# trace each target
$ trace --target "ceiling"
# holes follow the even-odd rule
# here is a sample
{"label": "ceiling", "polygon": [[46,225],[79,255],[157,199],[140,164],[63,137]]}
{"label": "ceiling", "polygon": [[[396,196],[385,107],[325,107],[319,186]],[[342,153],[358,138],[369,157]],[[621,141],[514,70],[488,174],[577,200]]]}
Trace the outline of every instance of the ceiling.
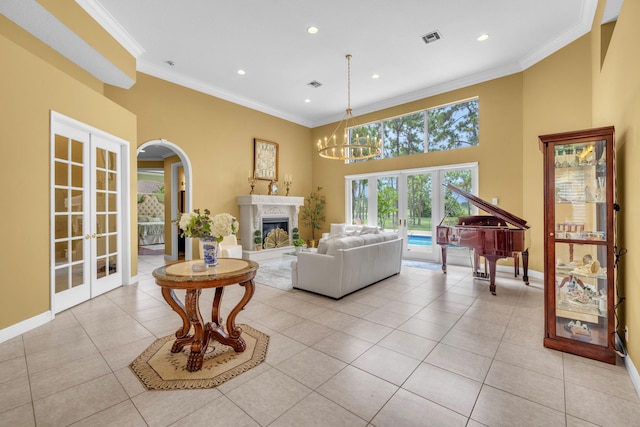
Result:
{"label": "ceiling", "polygon": [[[590,31],[598,0],[540,0],[530,1],[498,0],[327,0],[245,0],[227,1],[193,0],[188,1],[162,0],[77,0],[81,5],[102,6],[109,16],[126,31],[139,47],[137,62],[140,71],[310,127],[341,120],[347,105],[347,54],[351,54],[351,104],[354,116],[521,71]],[[426,45],[421,36],[437,30],[442,39]],[[306,32],[309,25],[318,27],[317,35]],[[475,40],[482,34],[489,34],[489,39],[483,42]],[[313,80],[323,85],[315,88],[306,85]],[[245,70],[246,75],[237,75],[237,69]]]}

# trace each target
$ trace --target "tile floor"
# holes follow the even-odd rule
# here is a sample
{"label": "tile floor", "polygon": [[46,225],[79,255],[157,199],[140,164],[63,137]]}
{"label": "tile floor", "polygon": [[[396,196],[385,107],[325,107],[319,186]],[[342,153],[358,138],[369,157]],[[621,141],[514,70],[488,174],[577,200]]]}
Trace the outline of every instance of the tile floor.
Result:
{"label": "tile floor", "polygon": [[[180,324],[178,316],[167,307],[150,273],[163,262],[162,257],[140,256],[138,284],[120,288],[59,314],[53,321],[0,345],[0,426],[166,426],[170,425],[237,426],[570,426],[619,426],[640,425],[640,400],[621,362],[614,366],[543,348],[543,301],[541,281],[534,279],[529,287],[505,273],[498,273],[496,297],[488,292],[488,282],[473,280],[467,268],[451,267],[447,276],[438,271],[405,267],[401,274],[337,301],[300,291],[283,291],[257,284],[256,295],[237,319],[271,335],[266,362],[213,390],[146,391],[127,365],[155,339],[173,333]],[[241,295],[241,289],[226,291],[227,311]],[[211,303],[211,293],[203,292],[203,309]]]}

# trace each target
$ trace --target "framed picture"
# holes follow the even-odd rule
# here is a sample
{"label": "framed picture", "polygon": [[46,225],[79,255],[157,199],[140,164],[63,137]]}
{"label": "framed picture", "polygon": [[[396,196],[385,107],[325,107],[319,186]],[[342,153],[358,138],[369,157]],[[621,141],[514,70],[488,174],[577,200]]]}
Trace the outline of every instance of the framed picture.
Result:
{"label": "framed picture", "polygon": [[279,148],[277,143],[267,141],[255,138],[254,141],[254,179],[273,181],[278,181],[278,164]]}

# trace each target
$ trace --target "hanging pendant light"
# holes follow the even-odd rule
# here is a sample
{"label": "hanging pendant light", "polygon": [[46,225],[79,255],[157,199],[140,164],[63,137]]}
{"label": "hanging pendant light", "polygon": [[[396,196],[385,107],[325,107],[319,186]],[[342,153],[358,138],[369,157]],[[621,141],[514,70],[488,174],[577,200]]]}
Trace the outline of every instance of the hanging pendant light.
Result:
{"label": "hanging pendant light", "polygon": [[[339,160],[356,160],[369,158],[377,156],[382,153],[382,144],[379,138],[366,135],[361,136],[356,133],[353,138],[349,138],[350,130],[356,127],[352,112],[350,105],[350,62],[352,57],[349,53],[346,57],[348,65],[348,99],[347,108],[344,116],[330,137],[318,140],[317,149],[320,156],[325,158]],[[342,139],[335,136],[340,128],[344,128],[344,133]]]}

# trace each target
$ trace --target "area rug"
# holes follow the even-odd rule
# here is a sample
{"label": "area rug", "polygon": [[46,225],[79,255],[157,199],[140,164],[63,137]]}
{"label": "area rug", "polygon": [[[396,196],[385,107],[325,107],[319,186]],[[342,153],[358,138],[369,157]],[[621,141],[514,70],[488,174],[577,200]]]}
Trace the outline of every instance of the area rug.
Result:
{"label": "area rug", "polygon": [[159,255],[164,254],[165,250],[165,245],[163,244],[157,244],[153,245],[146,245],[138,246],[138,254],[141,255]]}
{"label": "area rug", "polygon": [[230,347],[211,340],[204,358],[202,370],[190,372],[185,369],[189,353],[189,346],[185,346],[181,352],[171,353],[171,348],[176,336],[171,335],[158,339],[130,364],[130,368],[148,390],[204,389],[216,387],[262,363],[266,356],[268,346],[269,336],[245,324],[241,324],[242,336],[247,345],[245,352],[237,353]]}
{"label": "area rug", "polygon": [[288,290],[293,289],[291,277],[291,262],[297,258],[294,256],[284,254],[282,259],[272,261],[260,262],[258,270],[254,279],[255,283],[265,285],[284,290]]}
{"label": "area rug", "polygon": [[442,265],[440,264],[429,262],[424,261],[408,260],[403,260],[402,262],[402,266],[433,270],[440,270],[442,269]]}

